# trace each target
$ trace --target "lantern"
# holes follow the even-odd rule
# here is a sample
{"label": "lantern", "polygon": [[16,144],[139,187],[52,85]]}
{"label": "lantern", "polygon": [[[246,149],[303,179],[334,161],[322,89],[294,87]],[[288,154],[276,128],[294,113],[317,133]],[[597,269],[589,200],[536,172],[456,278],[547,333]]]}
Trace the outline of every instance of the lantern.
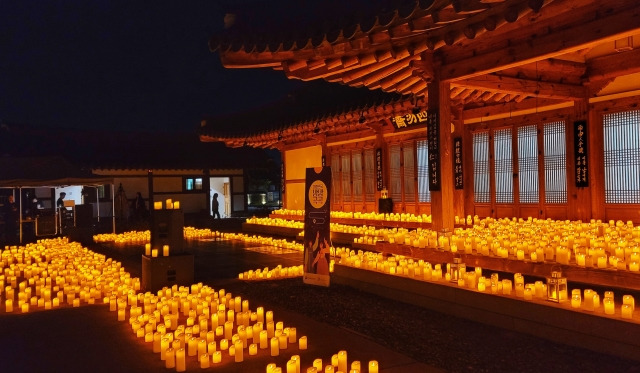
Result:
{"label": "lantern", "polygon": [[385,186],[381,191],[381,198],[383,199],[387,199],[388,197],[388,191]]}
{"label": "lantern", "polygon": [[568,298],[567,281],[566,277],[562,277],[562,272],[558,269],[552,269],[551,277],[547,277],[547,290],[548,300],[555,302],[562,302],[567,300]]}
{"label": "lantern", "polygon": [[453,259],[453,263],[449,264],[449,269],[450,281],[456,283],[457,283],[461,276],[466,270],[466,266],[462,261],[460,257],[454,257]]}

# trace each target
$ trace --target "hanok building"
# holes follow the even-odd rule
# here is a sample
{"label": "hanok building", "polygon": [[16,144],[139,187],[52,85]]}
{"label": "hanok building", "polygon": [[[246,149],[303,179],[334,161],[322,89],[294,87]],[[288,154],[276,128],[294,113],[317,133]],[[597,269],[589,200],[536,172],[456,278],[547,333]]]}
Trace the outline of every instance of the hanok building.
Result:
{"label": "hanok building", "polygon": [[[265,123],[275,126],[241,135],[219,130],[215,120],[204,121],[200,134],[201,141],[222,141],[231,147],[245,146],[280,149],[284,165],[284,208],[303,209],[304,168],[331,165],[333,182],[332,210],[377,212],[382,189],[387,189],[395,212],[433,215],[433,230],[452,229],[457,216],[545,218],[564,220],[618,220],[640,222],[640,49],[640,4],[634,0],[430,0],[390,2],[331,2],[321,9],[291,8],[278,17],[265,7],[227,17],[237,23],[210,40],[210,50],[217,52],[226,68],[269,68],[280,71],[289,78],[305,81],[318,80],[397,96],[384,102],[374,101],[342,111],[312,113],[293,122]],[[285,13],[294,16],[283,20]],[[312,11],[317,17],[306,17]]]}

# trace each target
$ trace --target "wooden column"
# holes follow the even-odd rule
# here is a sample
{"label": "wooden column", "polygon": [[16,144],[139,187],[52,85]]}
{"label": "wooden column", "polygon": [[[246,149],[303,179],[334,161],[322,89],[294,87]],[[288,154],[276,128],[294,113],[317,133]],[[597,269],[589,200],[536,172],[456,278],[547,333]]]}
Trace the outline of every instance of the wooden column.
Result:
{"label": "wooden column", "polygon": [[450,83],[440,81],[435,79],[428,83],[428,108],[429,112],[437,112],[439,121],[438,132],[439,141],[440,183],[440,190],[436,191],[431,191],[431,201],[433,225],[433,229],[436,231],[446,230],[452,233],[454,226],[454,196],[452,151],[451,120],[450,95]]}

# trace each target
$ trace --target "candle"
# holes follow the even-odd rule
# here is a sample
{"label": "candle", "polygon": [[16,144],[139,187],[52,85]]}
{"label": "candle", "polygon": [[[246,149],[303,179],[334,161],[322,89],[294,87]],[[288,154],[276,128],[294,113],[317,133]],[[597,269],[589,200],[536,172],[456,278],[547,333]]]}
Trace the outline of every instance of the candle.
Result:
{"label": "candle", "polygon": [[150,243],[146,243],[145,246],[145,254],[146,256],[150,256],[151,254],[151,248]]}
{"label": "candle", "polygon": [[368,373],[378,373],[378,370],[379,366],[377,361],[373,360],[368,362]]}
{"label": "candle", "polygon": [[228,339],[225,338],[220,340],[220,350],[227,350],[229,347],[229,343]]}
{"label": "candle", "polygon": [[13,299],[6,299],[5,302],[5,310],[8,314],[9,313],[13,312]]}
{"label": "candle", "polygon": [[169,256],[169,245],[163,245],[163,256]]}
{"label": "candle", "polygon": [[575,294],[576,293],[572,294],[571,303],[572,308],[580,308],[581,306],[581,296],[579,293]]}
{"label": "candle", "polygon": [[640,271],[640,263],[635,261],[629,263],[629,271],[638,272]]}
{"label": "candle", "polygon": [[279,344],[279,348],[282,349],[287,349],[288,343],[288,336],[284,333],[280,333],[278,336]]}
{"label": "candle", "polygon": [[235,352],[235,362],[242,362],[243,360],[243,343],[241,340],[237,340],[234,344]]}
{"label": "candle", "polygon": [[286,366],[286,373],[296,373],[296,362],[293,360],[288,360]]}
{"label": "candle", "polygon": [[173,201],[173,209],[180,209],[180,203],[179,201],[175,201],[174,203]]}
{"label": "candle", "polygon": [[600,268],[606,268],[607,264],[607,258],[602,256],[601,256],[597,258],[597,267]]}
{"label": "candle", "polygon": [[181,348],[176,351],[176,371],[179,372],[184,372],[186,369],[186,359],[185,352],[184,348]]}
{"label": "candle", "polygon": [[613,299],[605,297],[603,302],[604,304],[604,308],[605,314],[612,315],[615,313],[615,304]]}
{"label": "candle", "polygon": [[262,307],[258,307],[256,311],[257,321],[258,322],[263,323],[265,322],[264,315],[264,308]]}
{"label": "candle", "polygon": [[162,203],[161,201],[158,201],[154,202],[154,209],[157,210],[161,210],[162,208]]}
{"label": "candle", "polygon": [[257,354],[257,344],[253,343],[249,345],[249,355],[251,355],[252,356]]}
{"label": "candle", "polygon": [[343,372],[347,372],[347,351],[343,350],[342,350],[338,352],[338,362],[337,366],[339,371]]}
{"label": "candle", "polygon": [[313,361],[313,367],[317,369],[318,372],[321,372],[323,364],[322,363],[322,359],[318,358]]}
{"label": "candle", "polygon": [[173,206],[172,199],[166,199],[165,204],[166,209],[173,209]]}
{"label": "candle", "polygon": [[272,337],[270,341],[271,349],[271,356],[278,356],[279,354],[279,339],[276,337]]}
{"label": "candle", "polygon": [[158,249],[154,248],[155,249],[152,249],[151,253],[153,258],[158,257]]}
{"label": "candle", "polygon": [[217,364],[218,363],[222,362],[221,361],[222,356],[220,351],[215,351],[213,354],[212,358],[212,362]]}
{"label": "candle", "polygon": [[632,319],[633,317],[633,309],[630,304],[623,304],[621,307],[621,317],[625,319]]}
{"label": "candle", "polygon": [[268,338],[267,331],[265,330],[261,330],[259,333],[259,343],[260,349],[265,349],[268,347],[268,343],[267,338]]}
{"label": "candle", "polygon": [[175,351],[173,348],[169,347],[165,352],[165,367],[169,369],[175,367]]}
{"label": "candle", "polygon": [[302,350],[306,350],[307,348],[307,337],[305,336],[301,336],[299,340],[299,349]]}
{"label": "candle", "polygon": [[210,367],[210,363],[209,354],[205,353],[199,356],[200,363],[200,367],[203,369],[208,368]]}

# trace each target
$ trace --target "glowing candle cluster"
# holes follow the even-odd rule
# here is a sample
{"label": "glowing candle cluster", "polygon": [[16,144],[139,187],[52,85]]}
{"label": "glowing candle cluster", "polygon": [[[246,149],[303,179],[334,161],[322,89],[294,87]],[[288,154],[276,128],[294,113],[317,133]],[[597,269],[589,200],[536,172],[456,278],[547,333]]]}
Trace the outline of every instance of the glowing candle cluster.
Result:
{"label": "glowing candle cluster", "polygon": [[131,231],[118,234],[111,233],[99,234],[93,236],[94,242],[102,243],[107,242],[111,242],[122,245],[129,244],[138,245],[142,243],[146,243],[150,241],[150,230],[144,231]]}
{"label": "glowing candle cluster", "polygon": [[340,350],[329,359],[326,363],[320,358],[314,359],[311,365],[306,370],[302,369],[302,363],[299,355],[293,355],[286,363],[284,368],[279,366],[275,363],[269,363],[266,368],[266,373],[298,373],[302,372],[323,373],[321,372],[330,373],[338,372],[357,373],[378,373],[380,368],[377,360],[370,360],[366,365],[366,371],[364,368],[362,362],[358,360],[353,360],[349,365],[347,350]]}
{"label": "glowing candle cluster", "polygon": [[140,279],[130,277],[129,273],[125,272],[120,263],[88,249],[76,242],[69,242],[67,238],[43,239],[24,246],[12,246],[0,251],[0,294],[4,293],[5,312],[20,312],[24,313],[36,310],[48,310],[64,306],[78,307],[84,304],[102,303],[104,299],[116,294],[126,294],[140,290]]}
{"label": "glowing candle cluster", "polygon": [[284,267],[281,265],[279,265],[274,268],[270,269],[267,267],[260,269],[252,270],[243,272],[238,275],[238,278],[241,280],[253,281],[270,280],[290,278],[296,277],[300,277],[304,274],[303,265],[294,266],[288,267]]}
{"label": "glowing candle cluster", "polygon": [[302,229],[304,228],[304,223],[302,222],[291,220],[275,218],[264,218],[252,217],[246,219],[246,223],[253,224],[269,226]]}

